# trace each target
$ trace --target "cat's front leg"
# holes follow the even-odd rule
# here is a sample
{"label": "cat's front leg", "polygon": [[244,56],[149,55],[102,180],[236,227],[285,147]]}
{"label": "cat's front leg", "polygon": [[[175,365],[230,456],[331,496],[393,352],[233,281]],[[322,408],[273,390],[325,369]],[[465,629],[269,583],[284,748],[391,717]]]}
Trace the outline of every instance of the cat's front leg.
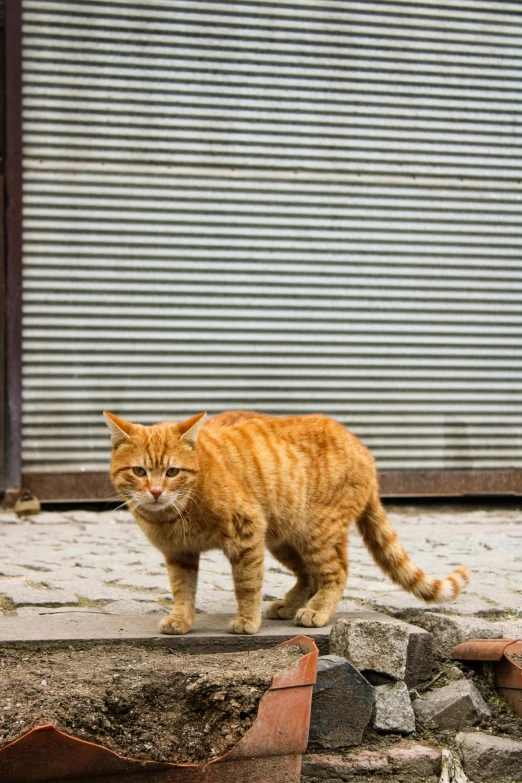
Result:
{"label": "cat's front leg", "polygon": [[165,558],[174,601],[174,606],[171,614],[160,621],[159,629],[162,633],[171,634],[183,634],[188,632],[192,626],[195,616],[195,601],[199,562],[199,553],[190,553],[184,552]]}
{"label": "cat's front leg", "polygon": [[254,634],[258,631],[261,624],[262,589],[264,566],[264,542],[259,542],[246,546],[236,546],[227,554],[231,563],[235,593],[238,605],[238,613],[231,621],[229,625],[229,632],[238,633]]}

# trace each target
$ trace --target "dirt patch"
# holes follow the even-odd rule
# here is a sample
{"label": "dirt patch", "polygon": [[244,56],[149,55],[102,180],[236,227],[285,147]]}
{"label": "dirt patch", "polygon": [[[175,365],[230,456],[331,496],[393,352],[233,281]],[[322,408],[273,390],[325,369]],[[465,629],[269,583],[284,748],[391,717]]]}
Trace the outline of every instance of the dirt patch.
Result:
{"label": "dirt patch", "polygon": [[150,649],[129,645],[112,648],[100,644],[84,649],[52,650],[0,649],[0,745],[6,744],[37,725],[49,723],[74,736],[102,744],[120,754],[134,758],[181,763],[197,763],[218,757],[232,748],[251,726],[256,716],[259,702],[275,675],[303,655],[300,648],[293,646],[239,653],[190,656],[174,654],[167,648]]}

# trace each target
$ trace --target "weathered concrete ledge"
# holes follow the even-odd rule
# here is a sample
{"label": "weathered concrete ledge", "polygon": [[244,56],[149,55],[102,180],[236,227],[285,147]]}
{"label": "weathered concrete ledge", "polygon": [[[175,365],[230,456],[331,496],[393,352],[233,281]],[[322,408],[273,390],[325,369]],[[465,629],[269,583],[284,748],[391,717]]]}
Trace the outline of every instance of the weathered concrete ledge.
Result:
{"label": "weathered concrete ledge", "polygon": [[[70,610],[62,612],[45,613],[28,617],[8,616],[0,617],[0,646],[43,642],[72,644],[93,641],[130,641],[166,645],[189,654],[199,654],[215,652],[233,652],[271,647],[299,635],[306,635],[312,637],[320,650],[320,654],[329,654],[329,637],[332,625],[321,628],[305,628],[294,626],[291,622],[263,619],[260,631],[254,635],[238,635],[228,633],[226,629],[231,615],[219,614],[197,614],[193,629],[187,634],[180,636],[160,634],[157,629],[162,613],[143,615],[109,615],[81,610]],[[385,615],[371,611],[336,614],[334,620],[342,619],[389,620]]]}

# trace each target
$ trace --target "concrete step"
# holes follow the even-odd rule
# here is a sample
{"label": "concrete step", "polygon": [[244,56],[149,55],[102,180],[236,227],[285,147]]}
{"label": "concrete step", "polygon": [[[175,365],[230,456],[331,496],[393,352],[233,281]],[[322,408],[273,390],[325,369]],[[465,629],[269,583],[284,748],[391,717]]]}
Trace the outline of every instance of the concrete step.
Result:
{"label": "concrete step", "polygon": [[[66,642],[70,644],[104,640],[108,641],[127,640],[166,645],[190,654],[251,650],[274,646],[299,635],[306,635],[313,638],[321,654],[328,654],[330,625],[320,628],[295,627],[290,621],[277,621],[264,618],[259,632],[254,635],[234,635],[226,631],[231,615],[219,614],[197,614],[193,629],[188,634],[180,636],[160,634],[157,629],[159,620],[165,615],[160,613],[143,615],[108,615],[98,612],[71,609],[56,611],[42,610],[41,614],[28,617],[6,616],[0,618],[0,646],[41,642]],[[340,619],[392,619],[371,610],[337,614],[333,621]]]}

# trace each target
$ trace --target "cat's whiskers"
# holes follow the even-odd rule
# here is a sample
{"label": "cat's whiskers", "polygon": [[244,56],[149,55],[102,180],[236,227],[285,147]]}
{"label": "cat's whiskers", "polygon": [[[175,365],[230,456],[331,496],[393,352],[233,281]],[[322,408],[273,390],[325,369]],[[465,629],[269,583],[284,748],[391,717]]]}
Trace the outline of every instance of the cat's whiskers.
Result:
{"label": "cat's whiskers", "polygon": [[133,502],[129,500],[126,500],[118,506],[114,509],[113,508],[113,513],[120,510],[126,506],[127,506],[128,503]]}
{"label": "cat's whiskers", "polygon": [[105,502],[105,508],[110,505],[114,502],[119,501],[121,501],[122,497],[122,496],[121,492],[115,492],[115,493],[104,498]]}
{"label": "cat's whiskers", "polygon": [[185,523],[186,522],[188,526],[188,518],[184,513],[186,509],[184,507],[179,501],[177,498],[174,498],[173,501],[175,505],[176,510],[177,510],[180,517],[182,520],[184,526]]}
{"label": "cat's whiskers", "polygon": [[113,510],[113,513],[127,507],[132,514],[139,508],[140,504],[135,498],[130,498],[125,500]]}
{"label": "cat's whiskers", "polygon": [[191,496],[196,497],[204,501],[204,498],[201,492],[192,487],[191,487],[185,492]]}
{"label": "cat's whiskers", "polygon": [[117,491],[116,491],[111,494],[106,496],[104,499],[108,501],[118,499],[122,497],[121,492]]}

